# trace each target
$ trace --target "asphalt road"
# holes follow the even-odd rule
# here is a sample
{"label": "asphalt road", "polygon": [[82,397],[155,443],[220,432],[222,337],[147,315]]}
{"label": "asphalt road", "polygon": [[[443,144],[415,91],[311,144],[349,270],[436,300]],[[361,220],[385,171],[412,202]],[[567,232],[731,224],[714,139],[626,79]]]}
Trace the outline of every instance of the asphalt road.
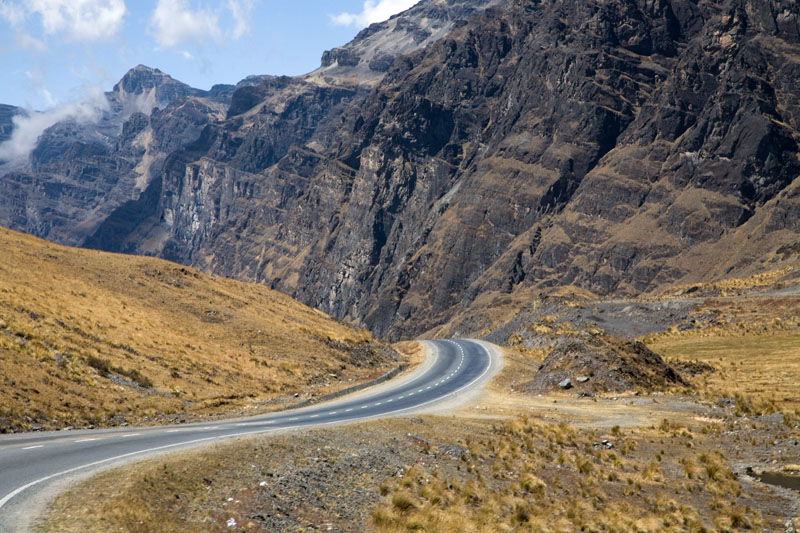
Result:
{"label": "asphalt road", "polygon": [[0,532],[17,531],[30,517],[33,501],[52,484],[128,461],[235,437],[282,430],[348,422],[421,411],[479,388],[499,364],[491,348],[480,342],[468,340],[451,341],[425,341],[433,359],[424,371],[410,379],[401,377],[381,386],[334,401],[316,406],[257,417],[190,425],[100,430],[81,430],[29,433],[0,436]]}

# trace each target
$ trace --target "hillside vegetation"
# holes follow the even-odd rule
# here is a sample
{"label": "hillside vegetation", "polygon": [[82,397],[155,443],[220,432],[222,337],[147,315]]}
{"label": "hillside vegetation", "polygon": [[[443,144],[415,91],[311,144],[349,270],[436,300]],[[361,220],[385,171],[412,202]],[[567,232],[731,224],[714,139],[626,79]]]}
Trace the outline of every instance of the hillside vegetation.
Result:
{"label": "hillside vegetation", "polygon": [[[242,440],[208,449],[163,457],[100,475],[55,499],[38,531],[130,530],[153,531],[204,530],[287,531],[304,529],[389,532],[404,531],[708,531],[800,531],[797,495],[759,480],[761,474],[799,472],[800,414],[797,384],[800,379],[800,298],[797,294],[796,268],[691,287],[672,287],[663,298],[598,300],[570,290],[530,305],[510,318],[496,312],[497,325],[487,337],[506,341],[505,365],[481,396],[444,416],[419,416]],[[540,378],[558,383],[564,376],[574,378],[574,386],[529,387]],[[652,372],[678,372],[679,382],[653,384]],[[592,377],[583,384],[576,376]]]}
{"label": "hillside vegetation", "polygon": [[0,372],[0,431],[182,420],[193,415],[251,412],[289,401],[298,393],[303,396],[334,390],[379,375],[396,364],[397,353],[375,342],[367,332],[354,330],[283,295],[260,286],[213,277],[161,260],[66,248],[0,228]]}

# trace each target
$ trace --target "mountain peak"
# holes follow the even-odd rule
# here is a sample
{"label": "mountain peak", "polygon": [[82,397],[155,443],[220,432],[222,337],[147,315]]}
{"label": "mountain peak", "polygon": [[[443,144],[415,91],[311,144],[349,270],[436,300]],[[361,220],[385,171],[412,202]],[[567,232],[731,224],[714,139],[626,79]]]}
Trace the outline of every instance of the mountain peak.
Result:
{"label": "mountain peak", "polygon": [[162,106],[177,98],[193,95],[198,96],[205,93],[201,90],[193,88],[186,84],[175,79],[158,69],[139,64],[129,70],[113,88],[113,93],[121,96],[140,95],[149,95],[154,92],[156,104]]}
{"label": "mountain peak", "polygon": [[122,90],[129,93],[139,93],[159,85],[172,82],[179,83],[168,75],[156,68],[152,68],[141,64],[130,69],[114,87],[115,92]]}
{"label": "mountain peak", "polygon": [[397,14],[385,21],[372,24],[363,30],[348,44],[324,52],[321,59],[321,67],[305,76],[306,81],[332,82],[337,78],[351,79],[356,74],[362,83],[373,84],[380,80],[398,55],[407,54],[426,47],[443,37],[459,22],[468,20],[475,14],[500,3],[500,0],[423,0],[407,10]]}

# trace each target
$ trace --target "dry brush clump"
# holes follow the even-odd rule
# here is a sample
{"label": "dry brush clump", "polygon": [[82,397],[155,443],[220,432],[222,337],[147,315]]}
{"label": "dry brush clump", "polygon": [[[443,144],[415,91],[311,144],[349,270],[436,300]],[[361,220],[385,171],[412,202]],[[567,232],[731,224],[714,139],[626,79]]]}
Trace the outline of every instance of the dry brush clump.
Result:
{"label": "dry brush clump", "polygon": [[[494,427],[491,431],[467,440],[468,453],[463,454],[454,474],[441,465],[437,468],[414,465],[400,478],[383,484],[384,501],[374,510],[371,526],[377,531],[629,531],[724,531],[743,530],[759,526],[762,522],[758,512],[748,507],[740,485],[721,455],[701,448],[697,443],[685,448],[678,440],[699,440],[686,428],[667,423],[646,432],[625,432],[616,426],[607,436],[595,430],[580,430],[566,424],[547,424],[527,419],[521,419]],[[663,450],[654,442],[664,434],[673,441]]]}

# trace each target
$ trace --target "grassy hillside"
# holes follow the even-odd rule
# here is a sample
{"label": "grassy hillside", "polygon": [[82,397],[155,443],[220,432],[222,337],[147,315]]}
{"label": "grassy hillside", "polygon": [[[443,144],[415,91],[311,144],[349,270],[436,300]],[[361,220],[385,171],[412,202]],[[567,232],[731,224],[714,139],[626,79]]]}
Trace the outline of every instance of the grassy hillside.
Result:
{"label": "grassy hillside", "polygon": [[319,394],[379,375],[396,364],[397,353],[377,343],[367,332],[354,330],[265,287],[206,276],[194,270],[160,260],[66,248],[0,228],[0,432],[29,429],[178,420],[192,414],[248,412],[290,400],[296,395]]}
{"label": "grassy hillside", "polygon": [[711,397],[737,397],[744,409],[760,411],[766,409],[800,413],[800,395],[797,390],[800,379],[800,296],[785,297],[746,297],[706,300],[696,311],[697,315],[715,316],[715,323],[684,331],[673,328],[663,333],[646,336],[642,339],[652,348],[672,360],[699,361],[713,366],[718,370],[703,377],[701,390]]}

